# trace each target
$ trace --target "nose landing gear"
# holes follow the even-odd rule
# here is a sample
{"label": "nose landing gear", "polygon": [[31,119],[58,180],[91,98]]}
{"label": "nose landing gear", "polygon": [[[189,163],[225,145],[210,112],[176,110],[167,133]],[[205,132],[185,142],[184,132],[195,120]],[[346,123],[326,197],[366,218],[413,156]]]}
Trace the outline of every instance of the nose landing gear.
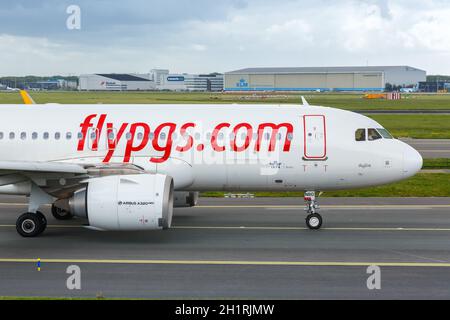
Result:
{"label": "nose landing gear", "polygon": [[306,218],[306,224],[309,229],[313,230],[317,230],[321,228],[323,220],[320,214],[315,211],[320,208],[316,200],[316,195],[315,191],[308,191],[304,193],[305,206],[306,204],[305,210],[308,214]]}

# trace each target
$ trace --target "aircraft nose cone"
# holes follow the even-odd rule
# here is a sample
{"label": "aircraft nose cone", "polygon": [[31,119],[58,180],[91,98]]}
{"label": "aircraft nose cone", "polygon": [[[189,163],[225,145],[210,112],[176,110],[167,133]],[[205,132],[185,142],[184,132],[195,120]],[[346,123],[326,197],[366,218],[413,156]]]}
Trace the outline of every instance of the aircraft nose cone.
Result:
{"label": "aircraft nose cone", "polygon": [[409,177],[414,175],[422,169],[423,163],[423,159],[419,152],[415,150],[415,149],[408,145],[406,145],[405,148],[403,155],[403,169],[404,175]]}

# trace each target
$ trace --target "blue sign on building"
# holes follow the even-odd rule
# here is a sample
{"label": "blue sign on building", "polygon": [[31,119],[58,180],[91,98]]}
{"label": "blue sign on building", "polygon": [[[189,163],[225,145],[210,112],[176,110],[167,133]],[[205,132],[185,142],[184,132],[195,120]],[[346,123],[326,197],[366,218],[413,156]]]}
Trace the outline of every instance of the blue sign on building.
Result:
{"label": "blue sign on building", "polygon": [[236,87],[241,88],[248,88],[249,86],[248,82],[244,79],[240,79],[238,83],[236,83]]}
{"label": "blue sign on building", "polygon": [[175,81],[180,82],[185,81],[185,77],[183,76],[168,76],[167,79],[167,81]]}

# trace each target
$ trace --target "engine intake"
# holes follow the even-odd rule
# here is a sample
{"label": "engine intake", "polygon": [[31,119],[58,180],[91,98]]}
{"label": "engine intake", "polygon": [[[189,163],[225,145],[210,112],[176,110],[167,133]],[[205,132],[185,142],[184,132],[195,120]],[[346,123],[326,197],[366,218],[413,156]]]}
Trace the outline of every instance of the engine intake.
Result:
{"label": "engine intake", "polygon": [[75,216],[87,218],[91,227],[103,230],[144,230],[167,229],[171,227],[174,200],[173,179],[167,175],[155,174],[135,174],[133,175],[125,175],[109,176],[90,179],[87,188],[77,191],[69,201],[70,209]]}

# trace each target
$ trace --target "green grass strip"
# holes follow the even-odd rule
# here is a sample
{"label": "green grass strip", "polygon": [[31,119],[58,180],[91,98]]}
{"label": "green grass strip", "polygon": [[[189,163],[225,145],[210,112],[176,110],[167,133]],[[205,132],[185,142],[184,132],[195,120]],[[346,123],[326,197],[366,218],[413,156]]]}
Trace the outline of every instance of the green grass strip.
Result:
{"label": "green grass strip", "polygon": [[[375,187],[349,190],[325,192],[322,196],[325,197],[450,197],[450,174],[442,173],[420,173],[409,179],[399,182],[387,185]],[[303,192],[250,192],[258,197],[303,197]],[[208,197],[223,197],[226,192],[204,192],[201,196]],[[238,191],[237,191],[232,193],[243,193]]]}

